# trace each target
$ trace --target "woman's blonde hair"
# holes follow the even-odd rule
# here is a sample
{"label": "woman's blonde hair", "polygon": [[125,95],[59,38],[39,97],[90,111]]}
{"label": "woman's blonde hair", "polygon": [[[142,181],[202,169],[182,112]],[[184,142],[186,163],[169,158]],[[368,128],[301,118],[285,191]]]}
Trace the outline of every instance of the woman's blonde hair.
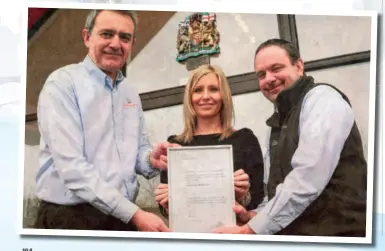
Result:
{"label": "woman's blonde hair", "polygon": [[191,99],[192,93],[195,86],[200,79],[204,76],[211,73],[215,74],[218,78],[220,93],[222,100],[222,106],[220,112],[220,116],[222,128],[223,129],[220,138],[222,140],[230,136],[233,131],[233,127],[232,123],[234,118],[234,112],[231,91],[226,77],[222,70],[219,67],[210,65],[203,65],[198,68],[194,70],[189,79],[185,88],[183,103],[184,131],[176,137],[177,141],[185,143],[189,143],[192,139],[197,125],[197,116],[192,104]]}

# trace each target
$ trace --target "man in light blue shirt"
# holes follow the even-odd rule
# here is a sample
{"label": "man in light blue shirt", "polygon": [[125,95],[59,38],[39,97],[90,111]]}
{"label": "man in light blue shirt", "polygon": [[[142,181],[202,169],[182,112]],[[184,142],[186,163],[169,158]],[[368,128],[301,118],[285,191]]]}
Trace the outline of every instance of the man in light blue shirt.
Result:
{"label": "man in light blue shirt", "polygon": [[133,84],[128,82],[120,70],[126,62],[134,43],[137,20],[135,12],[127,11],[93,10],[88,16],[82,34],[84,42],[88,50],[88,54],[82,62],[63,67],[53,72],[48,78],[40,94],[38,104],[38,119],[41,136],[40,149],[40,168],[36,176],[37,188],[37,195],[41,202],[35,226],[37,228],[102,230],[157,231],[169,231],[162,219],[155,215],[142,210],[134,203],[138,193],[139,185],[136,178],[137,173],[149,179],[159,174],[159,170],[167,168],[167,147],[176,146],[168,143],[159,144],[153,149],[149,142],[139,95]]}
{"label": "man in light blue shirt", "polygon": [[354,114],[347,97],[339,90],[329,84],[315,84],[313,78],[305,75],[303,62],[297,49],[289,42],[279,39],[271,39],[260,45],[255,53],[255,69],[262,94],[275,105],[275,112],[266,122],[270,128],[265,161],[265,171],[266,197],[264,201],[256,210],[248,212],[239,205],[233,207],[235,211],[246,224],[242,226],[225,227],[213,230],[216,233],[257,234],[305,235],[316,236],[345,236],[364,237],[366,233],[366,199],[367,165],[364,157],[361,137],[355,121]]}

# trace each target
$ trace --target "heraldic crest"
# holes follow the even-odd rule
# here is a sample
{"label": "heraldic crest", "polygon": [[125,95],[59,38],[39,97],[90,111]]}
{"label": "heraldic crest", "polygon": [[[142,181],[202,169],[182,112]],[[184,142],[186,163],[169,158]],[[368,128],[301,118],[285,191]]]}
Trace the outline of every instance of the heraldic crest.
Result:
{"label": "heraldic crest", "polygon": [[219,44],[220,37],[219,33],[217,29],[216,19],[216,15],[213,13],[201,12],[203,13],[195,13],[185,18],[185,20],[179,23],[177,41],[177,48],[178,54],[176,59],[178,62],[182,62],[189,58],[195,57],[203,55],[212,55],[220,53],[220,49]]}

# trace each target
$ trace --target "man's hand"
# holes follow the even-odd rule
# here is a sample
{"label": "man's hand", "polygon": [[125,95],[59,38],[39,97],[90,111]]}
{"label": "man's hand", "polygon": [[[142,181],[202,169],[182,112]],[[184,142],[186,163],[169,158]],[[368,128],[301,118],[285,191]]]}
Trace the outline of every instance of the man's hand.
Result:
{"label": "man's hand", "polygon": [[238,203],[237,202],[235,206],[233,206],[233,209],[237,217],[237,225],[243,225],[245,224],[252,218],[256,215],[256,212],[252,211],[248,211],[242,206]]}
{"label": "man's hand", "polygon": [[242,168],[240,169],[235,172],[234,173],[234,177],[235,195],[237,200],[241,200],[246,196],[249,191],[250,186],[248,173],[247,175]]}
{"label": "man's hand", "polygon": [[237,216],[237,225],[239,226],[228,226],[217,228],[212,231],[213,233],[226,234],[255,234],[253,230],[246,224],[249,220],[255,216],[257,214],[253,211],[248,211],[242,206],[238,203],[232,207]]}
{"label": "man's hand", "polygon": [[255,233],[248,225],[244,225],[242,226],[228,226],[217,228],[212,231],[212,233],[223,234],[255,234]]}
{"label": "man's hand", "polygon": [[162,206],[166,211],[168,214],[168,184],[161,184],[163,183],[159,184],[155,191],[155,198],[156,202]]}
{"label": "man's hand", "polygon": [[133,224],[135,224],[137,227],[139,231],[152,232],[170,232],[169,228],[167,227],[162,219],[154,214],[150,213],[144,211],[139,209],[133,216],[131,220]]}
{"label": "man's hand", "polygon": [[180,145],[167,142],[163,143],[161,143],[155,146],[155,147],[151,153],[150,154],[150,163],[152,167],[157,168],[162,170],[166,170],[167,168],[167,148],[172,147],[180,147]]}

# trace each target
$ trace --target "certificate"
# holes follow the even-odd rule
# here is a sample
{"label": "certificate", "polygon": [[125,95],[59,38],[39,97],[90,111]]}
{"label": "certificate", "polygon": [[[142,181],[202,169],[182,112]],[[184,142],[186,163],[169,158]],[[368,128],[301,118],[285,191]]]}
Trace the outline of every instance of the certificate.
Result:
{"label": "certificate", "polygon": [[172,232],[209,233],[215,228],[225,225],[236,225],[236,218],[233,208],[235,201],[233,172],[234,174],[233,159],[233,153],[231,145],[215,146],[181,147],[168,149],[168,173],[169,219],[169,226]]}

